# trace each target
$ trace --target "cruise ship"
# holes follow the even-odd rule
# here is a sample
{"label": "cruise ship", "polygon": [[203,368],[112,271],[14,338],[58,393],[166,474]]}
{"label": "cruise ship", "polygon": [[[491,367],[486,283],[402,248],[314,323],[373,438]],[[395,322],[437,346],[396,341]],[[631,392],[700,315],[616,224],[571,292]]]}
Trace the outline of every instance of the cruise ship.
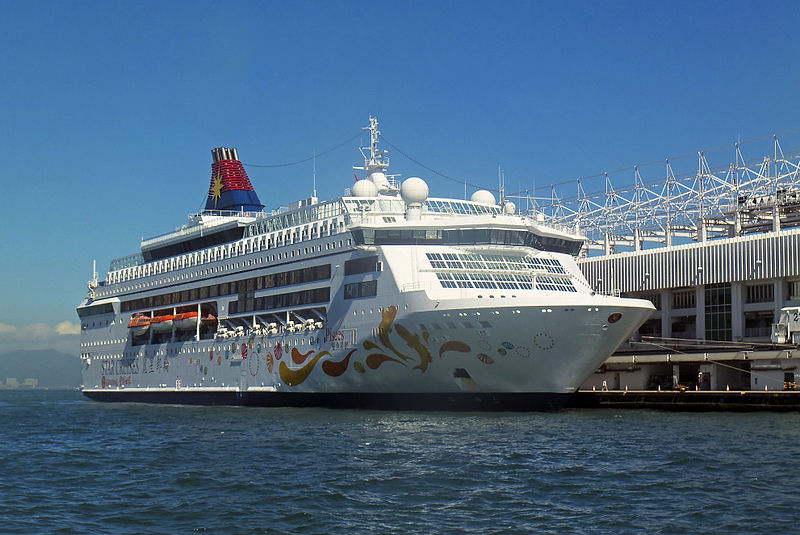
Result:
{"label": "cruise ship", "polygon": [[517,213],[515,205],[480,189],[468,200],[430,197],[427,182],[415,176],[401,181],[388,173],[388,152],[379,148],[378,120],[370,116],[369,146],[360,148],[365,164],[353,168],[362,174],[343,197],[321,203],[315,196],[274,211],[265,211],[234,148],[212,149],[211,180],[205,209],[173,232],[143,240],[138,253],[113,260],[104,280],[90,279],[87,296],[78,307],[83,393],[93,400],[220,405],[297,406],[431,410],[555,410],[655,311],[650,301],[595,294],[574,261],[584,242],[577,233],[545,224],[541,217]]}

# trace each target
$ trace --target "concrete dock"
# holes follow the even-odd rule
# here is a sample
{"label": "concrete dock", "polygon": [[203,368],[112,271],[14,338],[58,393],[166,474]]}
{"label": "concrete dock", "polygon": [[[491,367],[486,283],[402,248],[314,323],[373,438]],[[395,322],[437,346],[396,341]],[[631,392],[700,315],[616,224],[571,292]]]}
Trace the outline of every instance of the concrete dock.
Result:
{"label": "concrete dock", "polygon": [[738,391],[678,390],[655,391],[649,390],[621,390],[603,391],[579,390],[567,404],[567,408],[609,408],[650,409],[682,411],[800,411],[800,390],[778,391],[762,391],[742,390]]}

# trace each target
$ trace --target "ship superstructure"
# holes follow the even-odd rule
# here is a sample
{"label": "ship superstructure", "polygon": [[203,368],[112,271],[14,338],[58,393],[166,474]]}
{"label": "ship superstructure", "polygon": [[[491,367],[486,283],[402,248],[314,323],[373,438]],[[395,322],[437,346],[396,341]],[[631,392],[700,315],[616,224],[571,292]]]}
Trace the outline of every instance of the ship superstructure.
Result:
{"label": "ship superstructure", "polygon": [[478,191],[468,200],[429,197],[428,185],[416,176],[398,183],[388,174],[387,152],[380,150],[377,119],[370,117],[370,146],[363,148],[365,178],[354,183],[350,195],[324,202],[312,197],[275,212],[265,212],[233,148],[214,148],[211,183],[205,210],[175,232],[142,241],[140,253],[113,260],[104,281],[90,280],[88,296],[77,309],[82,323],[81,348],[84,394],[96,400],[182,403],[406,408],[555,409],[654,311],[650,302],[594,294],[573,260],[583,244],[582,237],[517,213],[512,202],[498,205],[490,191]]}

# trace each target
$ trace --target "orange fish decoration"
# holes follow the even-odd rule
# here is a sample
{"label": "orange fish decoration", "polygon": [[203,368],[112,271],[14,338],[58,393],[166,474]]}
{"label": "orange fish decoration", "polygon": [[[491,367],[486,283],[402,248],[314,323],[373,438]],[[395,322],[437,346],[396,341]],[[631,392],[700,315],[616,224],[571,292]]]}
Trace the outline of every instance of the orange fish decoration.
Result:
{"label": "orange fish decoration", "polygon": [[292,348],[291,353],[292,361],[296,364],[301,364],[306,361],[308,357],[314,350],[311,350],[304,354],[301,354],[296,348]]}
{"label": "orange fish decoration", "polygon": [[351,357],[357,349],[352,349],[343,360],[338,362],[327,360],[322,363],[322,368],[324,372],[328,375],[332,377],[337,377],[341,375],[346,371]]}
{"label": "orange fish decoration", "polygon": [[459,341],[454,340],[443,343],[439,350],[440,359],[444,353],[448,351],[453,351],[462,352],[466,353],[471,351],[471,348],[466,343]]}

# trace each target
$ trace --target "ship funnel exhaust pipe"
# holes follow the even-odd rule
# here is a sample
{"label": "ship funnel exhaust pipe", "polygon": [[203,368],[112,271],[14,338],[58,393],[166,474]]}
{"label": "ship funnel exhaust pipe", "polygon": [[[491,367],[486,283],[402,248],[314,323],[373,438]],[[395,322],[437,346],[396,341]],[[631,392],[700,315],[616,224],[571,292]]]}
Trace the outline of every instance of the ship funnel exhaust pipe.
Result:
{"label": "ship funnel exhaust pipe", "polygon": [[236,148],[219,147],[211,150],[212,155],[214,163],[224,160],[239,160],[238,156],[238,152]]}
{"label": "ship funnel exhaust pipe", "polygon": [[218,147],[211,150],[212,156],[212,174],[205,211],[259,212],[263,208],[238,157],[236,148]]}

